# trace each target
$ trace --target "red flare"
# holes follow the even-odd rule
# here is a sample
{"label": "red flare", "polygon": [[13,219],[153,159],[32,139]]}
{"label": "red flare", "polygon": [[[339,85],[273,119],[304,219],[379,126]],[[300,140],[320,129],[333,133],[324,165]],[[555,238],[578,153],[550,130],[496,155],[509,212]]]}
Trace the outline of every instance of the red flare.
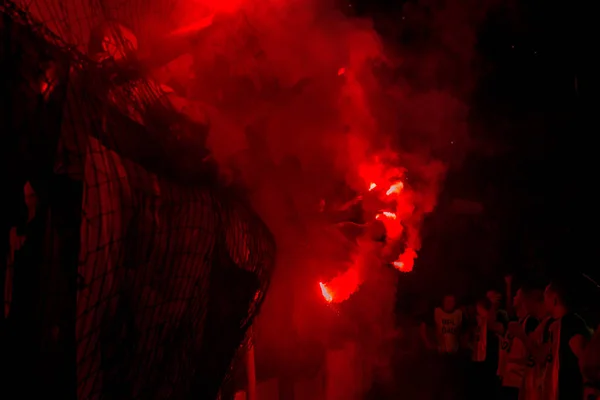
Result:
{"label": "red flare", "polygon": [[390,186],[390,187],[386,193],[387,196],[389,196],[393,194],[397,194],[401,192],[404,187],[403,183],[401,182],[397,182]]}
{"label": "red flare", "polygon": [[333,301],[333,297],[329,290],[325,284],[321,282],[319,282],[319,287],[320,285],[321,292],[324,298],[327,302],[331,302]]}

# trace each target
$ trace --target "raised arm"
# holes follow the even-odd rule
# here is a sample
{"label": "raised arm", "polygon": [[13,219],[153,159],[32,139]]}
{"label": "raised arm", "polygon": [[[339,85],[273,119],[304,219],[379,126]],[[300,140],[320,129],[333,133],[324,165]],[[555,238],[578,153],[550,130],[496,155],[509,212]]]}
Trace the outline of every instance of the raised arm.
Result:
{"label": "raised arm", "polygon": [[422,340],[426,347],[431,350],[435,348],[434,344],[430,339],[427,329],[427,325],[423,320],[420,324],[419,329],[419,333]]}
{"label": "raised arm", "polygon": [[508,321],[506,317],[500,313],[492,310],[489,314],[488,323],[488,329],[494,333],[498,335],[503,335],[506,331],[508,325]]}
{"label": "raised arm", "polygon": [[583,365],[585,349],[589,341],[584,335],[580,334],[575,334],[569,341],[569,346],[577,358],[582,372],[584,369],[584,363]]}
{"label": "raised arm", "polygon": [[529,352],[536,361],[538,363],[542,362],[545,360],[547,353],[544,345],[540,343],[536,339],[542,335],[543,324],[540,324],[533,332],[527,333],[521,324],[517,322],[509,322],[508,329],[509,333],[523,342]]}
{"label": "raised arm", "polygon": [[515,315],[513,302],[512,291],[512,283],[513,279],[512,275],[508,275],[504,277],[505,283],[506,309],[507,313],[511,316]]}

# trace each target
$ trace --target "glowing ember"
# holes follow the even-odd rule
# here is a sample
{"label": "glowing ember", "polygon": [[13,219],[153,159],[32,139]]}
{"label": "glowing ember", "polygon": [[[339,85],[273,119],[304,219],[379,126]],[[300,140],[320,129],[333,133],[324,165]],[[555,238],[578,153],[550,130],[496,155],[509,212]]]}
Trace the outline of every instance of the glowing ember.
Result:
{"label": "glowing ember", "polygon": [[324,283],[320,282],[319,284],[321,291],[322,294],[324,298],[327,302],[331,302],[333,301],[333,297],[326,285]]}
{"label": "glowing ember", "polygon": [[404,187],[403,183],[402,182],[398,182],[394,184],[390,186],[390,187],[386,193],[387,196],[389,196],[393,194],[399,194],[402,190]]}
{"label": "glowing ember", "polygon": [[[385,259],[397,270],[404,273],[412,271],[417,254],[415,250],[420,247],[420,239],[417,232],[409,225],[415,209],[414,198],[410,188],[406,188],[402,180],[406,171],[402,168],[394,166],[398,160],[397,155],[387,153],[381,157],[375,156],[370,163],[359,164],[359,174],[365,183],[365,187],[377,200],[371,203],[363,203],[367,214],[373,215],[374,220],[381,221],[385,229],[386,244],[381,254],[386,254]],[[356,264],[326,284],[320,283],[322,294],[326,301],[330,303],[336,303],[343,302],[359,289],[362,281],[359,277],[359,268]],[[379,185],[375,181],[380,183],[386,182],[387,191],[374,191]],[[369,208],[371,204],[381,207],[383,202],[384,209],[374,210]],[[354,204],[363,199],[363,195],[359,195],[350,203]],[[404,251],[400,254],[394,252],[403,247]],[[387,258],[391,255],[397,258],[393,261]],[[347,205],[340,208],[347,209]],[[382,264],[386,262],[382,260]]]}
{"label": "glowing ember", "polygon": [[376,219],[380,220],[383,216],[384,217],[388,219],[396,220],[397,217],[395,213],[387,211],[382,212],[384,213],[378,214],[377,213]]}
{"label": "glowing ember", "polygon": [[326,284],[321,282],[319,284],[323,296],[326,301],[330,303],[340,303],[346,300],[357,291],[361,283],[359,276],[358,268],[354,265],[334,278]]}
{"label": "glowing ember", "polygon": [[402,272],[411,272],[413,268],[414,264],[414,260],[417,256],[417,253],[411,248],[406,248],[404,252],[398,257],[397,261],[393,262],[395,268]]}

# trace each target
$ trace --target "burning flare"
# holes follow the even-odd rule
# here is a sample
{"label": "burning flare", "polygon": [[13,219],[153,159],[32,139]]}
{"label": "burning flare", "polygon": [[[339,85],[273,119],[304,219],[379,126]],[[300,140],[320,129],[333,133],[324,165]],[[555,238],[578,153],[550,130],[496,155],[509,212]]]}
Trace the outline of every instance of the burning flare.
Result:
{"label": "burning flare", "polygon": [[[415,208],[410,190],[405,188],[403,180],[405,170],[395,167],[389,166],[382,162],[382,157],[375,157],[373,163],[361,165],[359,169],[361,176],[366,183],[365,188],[370,196],[376,199],[378,206],[384,205],[374,213],[363,203],[365,214],[373,216],[373,221],[380,221],[385,228],[386,238],[386,243],[382,252],[393,267],[402,272],[408,272],[412,271],[417,254],[414,249],[418,247],[420,241],[417,230],[411,229],[405,230],[405,225],[410,223],[410,219]],[[329,303],[336,303],[344,301],[357,291],[362,282],[359,278],[359,268],[356,264],[327,283],[319,282],[323,297]],[[353,201],[348,202],[353,204],[364,200],[364,195],[360,192]],[[395,256],[395,261],[390,261],[388,254]],[[404,251],[398,254],[396,249],[404,247]],[[398,246],[399,242],[403,242],[403,245]]]}
{"label": "burning flare", "polygon": [[348,299],[351,295],[357,291],[361,283],[358,268],[353,266],[348,269],[327,283],[320,282],[319,285],[324,299],[329,303],[339,303]]}
{"label": "burning flare", "polygon": [[402,190],[404,186],[402,182],[399,182],[392,184],[385,194],[388,196],[390,196],[394,194],[399,194]]}
{"label": "burning flare", "polygon": [[321,282],[319,282],[319,287],[320,285],[321,292],[326,301],[331,303],[333,301],[333,297],[329,290],[325,284]]}

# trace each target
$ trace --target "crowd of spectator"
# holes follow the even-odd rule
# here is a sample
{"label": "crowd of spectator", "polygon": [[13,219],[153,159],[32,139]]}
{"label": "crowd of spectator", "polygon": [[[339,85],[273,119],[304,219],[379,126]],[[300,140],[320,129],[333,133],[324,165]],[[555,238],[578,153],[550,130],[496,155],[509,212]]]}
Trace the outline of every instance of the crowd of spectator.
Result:
{"label": "crowd of spectator", "polygon": [[429,397],[445,399],[556,400],[577,399],[594,400],[600,398],[600,340],[597,328],[595,335],[591,325],[577,312],[572,301],[571,289],[565,282],[553,281],[544,286],[528,285],[512,288],[512,278],[507,276],[505,291],[491,290],[471,304],[458,305],[455,296],[451,294],[444,296],[439,306],[422,313],[418,319],[419,339],[424,349],[423,354],[428,353],[429,374],[433,378],[429,389],[434,392]]}

